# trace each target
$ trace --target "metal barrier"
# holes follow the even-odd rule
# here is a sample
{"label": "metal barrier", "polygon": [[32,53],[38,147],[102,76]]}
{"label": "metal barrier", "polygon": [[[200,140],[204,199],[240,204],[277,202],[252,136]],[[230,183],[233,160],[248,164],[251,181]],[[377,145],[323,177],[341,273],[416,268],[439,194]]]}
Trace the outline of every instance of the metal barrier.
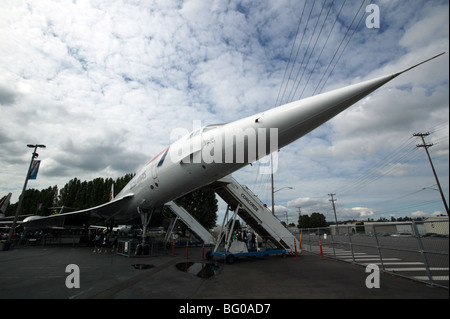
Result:
{"label": "metal barrier", "polygon": [[302,249],[317,254],[365,266],[372,264],[378,265],[382,271],[399,276],[449,289],[449,223],[447,218],[442,220],[419,221],[388,223],[364,223],[364,225],[343,225],[320,228],[301,229],[296,235],[297,239],[302,233]]}
{"label": "metal barrier", "polygon": [[120,240],[118,241],[118,245],[116,253],[119,255],[125,256],[127,257],[131,257],[132,251],[132,242],[133,240],[129,239],[131,240]]}
{"label": "metal barrier", "polygon": [[138,245],[141,244],[141,239],[135,238],[119,239],[116,251],[116,254],[121,255],[126,257],[147,256],[155,256],[161,254],[166,254],[170,253],[170,249],[171,245],[164,244],[164,237],[148,237],[146,243],[148,246],[146,252],[141,252],[144,254],[138,255],[137,248]]}

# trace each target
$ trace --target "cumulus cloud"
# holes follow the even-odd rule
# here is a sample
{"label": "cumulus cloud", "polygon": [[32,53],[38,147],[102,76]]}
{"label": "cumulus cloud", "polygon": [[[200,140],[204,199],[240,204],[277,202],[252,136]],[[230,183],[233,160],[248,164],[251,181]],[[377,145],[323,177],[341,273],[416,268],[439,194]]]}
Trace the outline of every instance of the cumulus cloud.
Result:
{"label": "cumulus cloud", "polygon": [[[381,29],[367,29],[364,24],[364,5],[343,1],[319,3],[306,2],[304,7],[294,0],[252,2],[238,1],[88,1],[56,2],[42,1],[1,1],[0,6],[0,101],[1,115],[0,138],[0,163],[7,169],[0,172],[1,192],[13,190],[15,199],[19,196],[23,172],[29,159],[26,143],[42,143],[48,146],[41,153],[41,178],[33,182],[33,187],[63,184],[72,178],[116,177],[133,172],[170,143],[170,133],[177,128],[191,129],[195,120],[204,124],[229,122],[274,107],[277,103],[308,96],[323,86],[324,91],[400,70],[438,53],[448,50],[448,1],[380,1]],[[415,141],[404,142],[416,131],[432,129],[436,143],[431,149],[444,186],[448,184],[448,128],[448,85],[448,55],[423,66],[395,80],[326,124],[281,151],[275,184],[293,187],[295,192],[277,192],[277,205],[285,207],[294,215],[296,205],[330,213],[331,207],[326,194],[341,191],[342,216],[375,216],[380,213],[372,209],[355,189],[378,199],[408,193],[432,183],[425,158],[416,153],[400,152],[399,147],[414,146]],[[257,164],[238,173],[243,183],[260,190],[260,198],[270,203],[270,191],[262,185],[268,181],[255,176]],[[352,28],[347,30],[361,5],[361,10]],[[350,42],[343,41],[348,30],[352,36]],[[440,208],[429,207],[430,213]],[[385,158],[390,165],[381,165]],[[405,156],[393,156],[397,151]]]}

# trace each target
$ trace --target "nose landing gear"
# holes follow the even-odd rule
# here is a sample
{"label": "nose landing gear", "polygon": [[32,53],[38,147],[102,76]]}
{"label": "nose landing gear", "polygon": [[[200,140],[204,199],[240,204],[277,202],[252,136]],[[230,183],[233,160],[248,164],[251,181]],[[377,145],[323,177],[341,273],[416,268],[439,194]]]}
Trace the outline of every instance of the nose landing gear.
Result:
{"label": "nose landing gear", "polygon": [[148,255],[150,251],[149,246],[146,241],[147,235],[147,229],[151,219],[152,215],[155,210],[155,208],[151,209],[144,209],[140,207],[137,207],[138,213],[139,214],[141,218],[142,228],[142,236],[141,243],[136,246],[136,249],[135,254],[138,255]]}

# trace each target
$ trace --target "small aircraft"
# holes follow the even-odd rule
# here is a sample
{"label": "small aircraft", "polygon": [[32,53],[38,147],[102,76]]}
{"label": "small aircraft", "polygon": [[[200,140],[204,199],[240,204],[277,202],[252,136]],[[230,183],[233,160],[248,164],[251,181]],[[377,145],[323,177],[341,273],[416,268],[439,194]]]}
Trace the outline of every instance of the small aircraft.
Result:
{"label": "small aircraft", "polygon": [[122,190],[111,201],[93,208],[35,219],[23,223],[24,226],[36,224],[57,225],[72,219],[81,218],[87,222],[98,220],[121,222],[125,224],[136,217],[141,216],[143,230],[142,245],[145,245],[145,234],[152,213],[160,211],[165,204],[197,189],[212,183],[282,148],[310,132],[396,77],[443,54],[442,53],[402,71],[338,89],[283,105],[258,114],[225,124],[208,125],[193,131],[166,148],[148,162]]}
{"label": "small aircraft", "polygon": [[5,217],[5,213],[8,206],[10,202],[10,199],[12,195],[11,191],[2,201],[0,204],[0,219],[4,218]]}
{"label": "small aircraft", "polygon": [[[10,201],[12,194],[10,191],[6,197],[0,202],[0,228],[5,229],[10,229],[13,222],[14,216],[5,216],[6,210],[10,203]],[[30,214],[25,214],[27,215],[23,215],[17,216],[21,218],[22,218],[30,216]],[[17,220],[16,224],[20,224],[22,222]]]}

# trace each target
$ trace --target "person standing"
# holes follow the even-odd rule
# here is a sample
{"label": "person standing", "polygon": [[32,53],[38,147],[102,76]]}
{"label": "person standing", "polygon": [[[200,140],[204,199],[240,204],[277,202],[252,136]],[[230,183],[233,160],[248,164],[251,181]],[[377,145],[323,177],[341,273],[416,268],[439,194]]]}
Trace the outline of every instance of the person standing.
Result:
{"label": "person standing", "polygon": [[247,234],[247,245],[249,252],[252,248],[253,250],[253,236],[252,232],[249,231]]}

